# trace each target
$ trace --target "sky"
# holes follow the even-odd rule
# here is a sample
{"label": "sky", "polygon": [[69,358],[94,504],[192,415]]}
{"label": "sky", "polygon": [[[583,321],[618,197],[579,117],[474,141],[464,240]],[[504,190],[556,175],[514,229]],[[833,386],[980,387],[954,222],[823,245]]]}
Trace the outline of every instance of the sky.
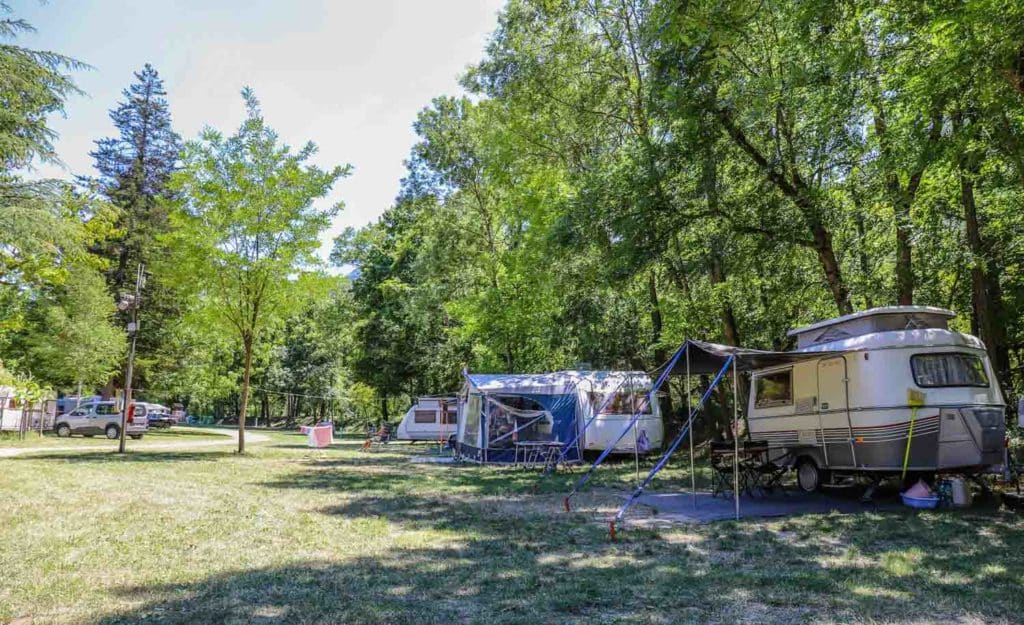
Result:
{"label": "sky", "polygon": [[265,119],[288,144],[298,147],[312,139],[320,148],[314,162],[325,167],[351,163],[354,173],[337,184],[328,201],[344,201],[345,208],[324,237],[323,255],[329,253],[331,240],[347,226],[360,227],[373,221],[393,203],[404,171],[403,163],[416,139],[411,126],[418,112],[436,96],[461,94],[457,77],[481,57],[504,0],[48,0],[13,0],[14,15],[28,20],[38,31],[18,38],[19,45],[64,53],[93,66],[73,76],[87,95],[74,97],[66,104],[66,117],[54,117],[51,125],[60,135],[55,147],[64,166],[39,165],[33,175],[55,177],[93,173],[90,152],[96,139],[116,135],[108,115],[137,70],[149,61],[164,79],[175,129],[185,138],[194,138],[206,124],[227,132],[235,130],[245,115],[240,90],[251,85],[262,104]]}

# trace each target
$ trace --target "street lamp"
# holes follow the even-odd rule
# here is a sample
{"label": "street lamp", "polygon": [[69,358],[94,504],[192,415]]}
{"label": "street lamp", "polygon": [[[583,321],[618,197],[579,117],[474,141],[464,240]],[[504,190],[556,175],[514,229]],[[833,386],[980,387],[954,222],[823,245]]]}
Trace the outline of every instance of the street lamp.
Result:
{"label": "street lamp", "polygon": [[141,302],[141,290],[145,283],[144,264],[140,263],[138,267],[135,294],[122,294],[117,305],[118,311],[130,313],[130,320],[127,326],[127,331],[130,338],[130,346],[125,381],[124,403],[122,409],[120,435],[118,453],[124,453],[126,446],[126,434],[129,411],[132,399],[132,388],[133,366],[136,347],[136,342],[139,328],[138,317],[138,309]]}

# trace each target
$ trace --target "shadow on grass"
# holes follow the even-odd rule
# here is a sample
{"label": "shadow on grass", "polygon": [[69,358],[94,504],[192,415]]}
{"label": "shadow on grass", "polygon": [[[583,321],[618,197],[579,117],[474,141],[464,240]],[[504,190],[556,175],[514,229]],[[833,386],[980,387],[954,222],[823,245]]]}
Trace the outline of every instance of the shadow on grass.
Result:
{"label": "shadow on grass", "polygon": [[117,453],[115,447],[110,450],[102,450],[58,452],[40,452],[36,455],[28,453],[5,459],[5,461],[46,461],[89,464],[102,463],[148,463],[198,461],[213,461],[226,458],[238,458],[236,452],[213,449],[206,451],[196,451],[192,452],[154,449],[150,450],[137,449],[128,451],[124,454]]}
{"label": "shadow on grass", "polygon": [[[122,595],[145,602],[140,608],[100,619],[98,624],[226,622],[239,623],[538,623],[763,622],[850,621],[944,621],[970,617],[987,622],[1011,622],[1024,607],[1018,588],[1024,566],[1024,539],[1018,523],[960,515],[821,517],[788,522],[777,532],[755,524],[721,523],[676,541],[673,533],[633,530],[619,543],[609,543],[603,528],[569,515],[543,515],[516,503],[462,502],[403,494],[362,495],[321,512],[354,520],[385,518],[405,536],[425,529],[442,533],[415,543],[399,543],[376,555],[233,572],[203,578],[189,584],[122,588]],[[367,541],[383,540],[394,533],[366,537]]]}
{"label": "shadow on grass", "polygon": [[146,434],[147,438],[151,437],[160,439],[165,438],[202,438],[212,440],[229,440],[229,434],[216,430],[184,429],[177,429],[173,428],[150,429]]}

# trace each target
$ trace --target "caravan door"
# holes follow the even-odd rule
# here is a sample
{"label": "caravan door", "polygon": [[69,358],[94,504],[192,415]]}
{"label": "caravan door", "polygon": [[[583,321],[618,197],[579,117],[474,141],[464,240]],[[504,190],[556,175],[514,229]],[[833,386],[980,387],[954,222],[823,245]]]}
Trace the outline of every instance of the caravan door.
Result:
{"label": "caravan door", "polygon": [[827,462],[831,468],[851,468],[856,466],[852,427],[850,419],[848,401],[848,379],[846,361],[843,356],[820,360],[818,364],[818,408],[823,440],[826,446]]}

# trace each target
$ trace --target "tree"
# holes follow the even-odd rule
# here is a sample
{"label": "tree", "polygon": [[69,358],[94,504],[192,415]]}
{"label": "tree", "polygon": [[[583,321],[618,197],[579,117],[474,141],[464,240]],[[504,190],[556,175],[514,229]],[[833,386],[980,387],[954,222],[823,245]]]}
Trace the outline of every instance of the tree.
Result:
{"label": "tree", "polygon": [[236,133],[228,137],[208,127],[197,140],[187,142],[181,171],[173,175],[170,186],[173,196],[172,230],[166,238],[169,259],[160,272],[195,292],[199,311],[232,331],[239,342],[243,356],[242,398],[239,419],[239,453],[244,453],[244,429],[249,397],[254,348],[266,330],[278,326],[293,312],[302,308],[309,279],[320,265],[316,256],[320,237],[341,204],[318,209],[313,202],[326,196],[335,182],[350,172],[348,165],[325,170],[308,163],[317,150],[310,142],[294,153],[264,121],[255,94],[248,87],[242,91],[248,115]]}
{"label": "tree", "polygon": [[180,137],[172,130],[170,114],[162,79],[150,64],[146,64],[141,72],[135,72],[136,82],[123,91],[124,100],[109,115],[119,133],[117,137],[98,140],[92,155],[99,175],[97,181],[100,189],[112,203],[122,209],[120,228],[124,231],[107,252],[112,260],[110,282],[113,293],[125,292],[133,288],[135,272],[128,269],[147,260],[156,236],[167,229],[167,221],[163,206],[157,201],[167,193],[167,184],[177,165],[182,147]]}
{"label": "tree", "polygon": [[[41,284],[60,277],[59,257],[81,253],[76,234],[83,232],[77,220],[67,213],[69,189],[57,181],[27,182],[18,174],[19,170],[30,167],[35,158],[49,163],[57,161],[52,144],[56,134],[47,123],[50,115],[63,112],[65,99],[81,92],[66,72],[86,68],[85,64],[66,56],[51,52],[34,50],[11,43],[3,43],[0,47],[0,282],[12,287]],[[3,16],[0,20],[0,40],[12,40],[20,34],[33,31],[32,26],[23,20]],[[0,0],[0,16],[11,12],[9,5]]]}
{"label": "tree", "polygon": [[[135,82],[122,92],[124,99],[109,114],[119,135],[96,141],[96,149],[92,152],[98,176],[89,182],[119,209],[118,235],[97,248],[97,252],[109,260],[107,280],[114,297],[133,291],[137,265],[151,265],[154,258],[163,253],[156,239],[169,228],[164,199],[168,194],[168,182],[178,163],[182,147],[181,138],[173,130],[163,82],[154,68],[147,63],[141,71],[135,73]],[[155,386],[157,377],[164,373],[155,367],[159,362],[182,356],[168,331],[181,312],[179,304],[183,296],[157,277],[146,280],[144,294],[146,304],[138,314],[145,330],[139,334],[135,372],[136,384],[143,388]],[[118,316],[122,326],[130,320],[126,312]]]}
{"label": "tree", "polygon": [[[87,191],[76,191],[68,184],[53,180],[27,182],[16,171],[31,166],[36,159],[55,162],[54,132],[47,123],[49,115],[62,112],[66,97],[80,93],[66,72],[88,67],[74,59],[52,52],[36,51],[8,43],[0,45],[0,266],[0,351],[8,363],[35,378],[54,385],[105,383],[124,347],[124,336],[111,322],[113,304],[102,279],[103,262],[88,252],[115,233],[116,210]],[[33,28],[21,19],[0,18],[0,39],[10,39]],[[10,13],[9,5],[0,1],[0,13]]]}
{"label": "tree", "polygon": [[435,97],[416,119],[418,138],[398,200],[377,224],[337,239],[335,260],[356,265],[354,377],[381,396],[450,388],[462,363],[479,369],[540,370],[585,363],[654,368],[671,345],[694,334],[733,344],[788,349],[785,329],[863,307],[909,302],[949,307],[960,313],[956,327],[983,337],[1007,394],[1019,383],[1024,353],[1024,249],[1019,240],[1024,227],[1024,117],[1021,99],[1023,8],[998,0],[851,3],[634,0],[509,0],[483,59],[462,78],[473,98]]}
{"label": "tree", "polygon": [[16,348],[13,352],[22,354],[20,369],[34,373],[35,377],[55,387],[68,387],[78,385],[94,388],[107,382],[117,371],[126,346],[124,332],[113,323],[115,308],[101,275],[91,268],[79,266],[71,269],[65,282],[32,302],[28,310],[24,334],[15,344]]}
{"label": "tree", "polygon": [[[52,52],[33,50],[14,44],[6,43],[0,46],[0,149],[0,175],[27,166],[37,157],[45,161],[56,161],[53,143],[56,133],[48,124],[48,115],[62,112],[66,98],[81,92],[65,72],[87,68],[85,64],[72,58]],[[19,34],[34,31],[33,27],[24,20],[5,17],[0,19],[0,40],[12,40]],[[11,10],[7,2],[0,2],[0,15],[9,14]]]}

